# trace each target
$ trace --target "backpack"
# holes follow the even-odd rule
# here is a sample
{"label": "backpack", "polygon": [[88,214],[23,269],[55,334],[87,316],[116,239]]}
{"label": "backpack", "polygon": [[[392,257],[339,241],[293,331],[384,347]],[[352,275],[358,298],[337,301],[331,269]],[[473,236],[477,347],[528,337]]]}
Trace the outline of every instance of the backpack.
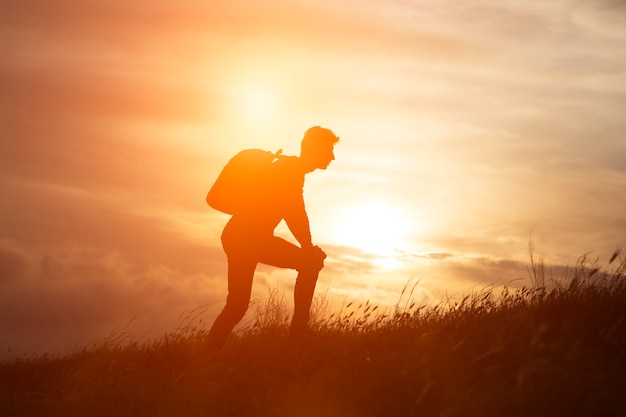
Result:
{"label": "backpack", "polygon": [[269,188],[269,170],[274,160],[281,156],[282,149],[275,153],[258,149],[247,149],[241,151],[231,158],[224,167],[209,191],[206,198],[208,205],[215,209],[231,215],[244,210],[259,201]]}

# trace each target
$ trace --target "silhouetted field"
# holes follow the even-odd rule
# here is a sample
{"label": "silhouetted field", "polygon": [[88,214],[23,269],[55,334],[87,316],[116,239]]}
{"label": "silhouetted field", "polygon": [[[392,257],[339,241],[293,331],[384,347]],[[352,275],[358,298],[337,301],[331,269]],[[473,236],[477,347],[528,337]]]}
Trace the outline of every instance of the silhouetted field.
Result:
{"label": "silhouetted field", "polygon": [[274,291],[259,309],[255,324],[237,334],[222,352],[213,355],[204,350],[205,329],[191,320],[170,335],[152,343],[133,343],[117,337],[60,357],[37,357],[0,363],[0,415],[5,416],[343,416],[626,416],[626,261],[616,255],[605,269],[597,269],[583,258],[564,277],[546,277],[542,265],[531,260],[529,288],[497,290],[493,288],[455,300],[448,300],[435,307],[422,307],[410,303],[410,289],[400,298],[405,300],[392,311],[383,312],[368,304],[346,305],[340,313],[324,316],[324,298],[317,301],[316,337],[298,346],[287,342],[287,312],[282,295]]}

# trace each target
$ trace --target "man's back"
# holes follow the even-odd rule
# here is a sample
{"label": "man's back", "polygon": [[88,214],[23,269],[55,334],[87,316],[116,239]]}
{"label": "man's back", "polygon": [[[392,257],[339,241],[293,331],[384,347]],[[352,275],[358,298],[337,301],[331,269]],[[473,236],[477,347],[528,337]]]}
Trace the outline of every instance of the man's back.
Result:
{"label": "man's back", "polygon": [[245,224],[250,228],[262,230],[268,232],[272,232],[282,219],[294,212],[304,210],[303,192],[304,180],[304,174],[298,157],[292,156],[282,156],[272,163],[267,173],[267,178],[263,179],[263,188],[255,191],[259,192],[255,197],[255,202],[233,216],[233,220],[239,224]]}

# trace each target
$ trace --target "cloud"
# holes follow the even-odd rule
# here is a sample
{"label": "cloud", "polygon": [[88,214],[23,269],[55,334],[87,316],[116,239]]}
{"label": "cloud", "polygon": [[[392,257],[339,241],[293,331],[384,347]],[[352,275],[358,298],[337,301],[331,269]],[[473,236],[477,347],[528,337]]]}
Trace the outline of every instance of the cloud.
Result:
{"label": "cloud", "polygon": [[22,251],[13,241],[6,239],[2,239],[0,242],[0,288],[13,283],[18,280],[22,279],[28,271],[28,262],[24,257]]}
{"label": "cloud", "polygon": [[[156,336],[174,328],[180,315],[202,306],[209,305],[204,318],[209,321],[215,315],[225,293],[225,258],[218,239],[211,235],[212,226],[204,218],[201,224],[179,224],[175,218],[142,214],[145,195],[136,199],[134,205],[116,195],[73,187],[3,180],[4,199],[0,205],[0,213],[5,223],[0,240],[0,337],[2,356],[9,347],[15,352],[46,351],[62,351],[74,345],[104,337],[134,319],[128,331],[139,337]],[[170,209],[169,215],[178,214]]]}
{"label": "cloud", "polygon": [[219,302],[215,294],[224,292],[225,281],[216,278],[216,271],[201,271],[191,274],[160,263],[141,265],[119,252],[108,252],[104,250],[57,246],[52,253],[37,254],[29,253],[31,260],[14,254],[16,261],[20,266],[19,280],[3,283],[0,293],[0,334],[4,335],[0,341],[0,355],[6,355],[9,349],[18,354],[33,352],[63,352],[75,345],[98,341],[132,322],[125,330],[139,340],[143,340],[147,337],[158,337],[165,332],[173,330],[179,322],[181,316],[203,306],[209,311],[202,316],[210,320],[216,313]]}
{"label": "cloud", "polygon": [[[126,121],[130,119],[164,123],[187,122],[212,116],[205,104],[217,101],[216,97],[198,90],[197,86],[187,85],[173,81],[155,79],[157,74],[126,73],[122,68],[115,69],[111,68],[111,73],[103,73],[103,68],[76,68],[71,61],[62,66],[48,65],[42,68],[4,68],[0,73],[1,80],[5,83],[3,112],[10,114],[16,119],[12,122],[28,121],[40,124],[66,123],[70,125],[85,127],[86,122],[97,123],[104,123],[108,120]],[[102,65],[114,65],[103,61]]]}
{"label": "cloud", "polygon": [[381,257],[378,255],[366,252],[360,249],[347,246],[339,246],[330,244],[326,244],[323,249],[326,251],[329,257],[325,270],[337,274],[341,274],[356,275],[369,273],[376,270],[375,261]]}
{"label": "cloud", "polygon": [[443,260],[454,257],[455,255],[451,253],[426,253],[424,254],[414,254],[415,258],[420,258],[432,260]]}
{"label": "cloud", "polygon": [[597,0],[582,3],[571,9],[571,13],[574,21],[589,30],[606,37],[611,37],[624,39],[626,35],[624,32],[624,23],[626,23],[626,9],[623,2],[619,0]]}

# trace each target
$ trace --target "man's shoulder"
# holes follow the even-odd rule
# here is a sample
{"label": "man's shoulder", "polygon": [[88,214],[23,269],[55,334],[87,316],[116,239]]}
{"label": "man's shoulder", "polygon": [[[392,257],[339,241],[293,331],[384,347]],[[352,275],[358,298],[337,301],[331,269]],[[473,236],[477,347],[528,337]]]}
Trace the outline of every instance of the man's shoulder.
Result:
{"label": "man's shoulder", "polygon": [[297,156],[280,156],[277,160],[272,163],[273,167],[278,171],[284,172],[303,173],[302,170],[300,160]]}
{"label": "man's shoulder", "polygon": [[279,188],[286,189],[302,190],[304,183],[304,172],[299,158],[294,156],[282,156],[277,160],[272,163],[273,178],[276,184],[283,184]]}

